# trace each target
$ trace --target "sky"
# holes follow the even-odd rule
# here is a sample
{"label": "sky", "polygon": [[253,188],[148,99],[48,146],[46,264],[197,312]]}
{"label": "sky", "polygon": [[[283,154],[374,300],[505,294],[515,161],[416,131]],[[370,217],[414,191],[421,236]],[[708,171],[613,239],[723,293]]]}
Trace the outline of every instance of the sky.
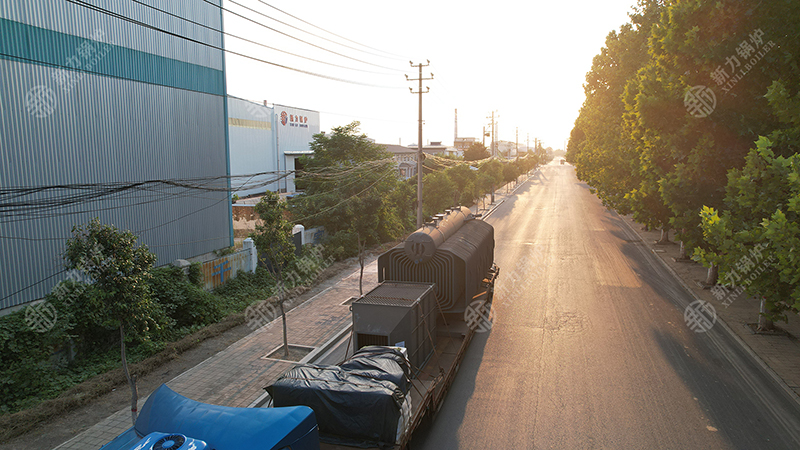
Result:
{"label": "sky", "polygon": [[532,144],[538,138],[546,148],[563,149],[584,99],[583,85],[594,56],[599,53],[609,32],[630,21],[628,15],[637,0],[567,0],[559,2],[504,0],[485,2],[407,0],[402,2],[347,0],[224,0],[224,31],[254,41],[259,45],[226,35],[226,49],[266,61],[267,63],[228,53],[226,59],[228,94],[236,97],[319,111],[322,132],[359,120],[360,131],[380,144],[417,144],[419,95],[413,95],[408,88],[418,89],[418,81],[406,81],[405,75],[419,79],[419,69],[410,65],[431,62],[423,71],[424,82],[423,109],[423,141],[452,145],[456,134],[457,109],[457,136],[480,138],[484,127],[490,131],[491,114],[495,113],[498,140]]}

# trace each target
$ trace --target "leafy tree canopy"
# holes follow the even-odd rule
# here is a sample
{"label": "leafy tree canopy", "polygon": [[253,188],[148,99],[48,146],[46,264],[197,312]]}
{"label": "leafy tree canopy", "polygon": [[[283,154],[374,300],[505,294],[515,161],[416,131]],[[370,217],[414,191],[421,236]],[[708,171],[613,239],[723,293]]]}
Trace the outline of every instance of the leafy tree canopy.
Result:
{"label": "leafy tree canopy", "polygon": [[359,133],[359,122],[354,122],[348,125],[333,128],[331,134],[316,134],[311,145],[315,155],[301,158],[306,171],[300,177],[304,192],[290,200],[289,206],[294,220],[308,227],[321,226],[325,228],[328,241],[326,247],[338,257],[354,256],[357,252],[359,238],[364,239],[367,245],[373,245],[399,238],[405,231],[410,219],[404,216],[408,214],[408,201],[404,198],[397,198],[396,191],[405,192],[397,175],[397,168],[392,156],[381,146],[374,143],[365,135]]}
{"label": "leafy tree canopy", "polygon": [[490,155],[486,147],[483,143],[477,142],[473,142],[464,152],[464,160],[469,161],[473,161],[482,160],[490,157]]}

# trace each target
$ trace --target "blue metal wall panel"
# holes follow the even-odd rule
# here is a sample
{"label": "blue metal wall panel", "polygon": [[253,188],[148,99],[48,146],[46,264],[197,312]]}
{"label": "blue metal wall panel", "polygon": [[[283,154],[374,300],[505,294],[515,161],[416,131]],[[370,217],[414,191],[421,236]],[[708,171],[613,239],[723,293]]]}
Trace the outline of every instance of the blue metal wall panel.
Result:
{"label": "blue metal wall panel", "polygon": [[[219,177],[206,185],[223,189],[215,192],[173,187],[126,192],[52,209],[39,209],[15,215],[12,210],[0,217],[0,310],[39,298],[65,277],[61,253],[73,225],[85,223],[93,217],[135,232],[158,256],[158,265],[230,245],[232,239],[227,184],[226,125],[222,52],[121,21],[60,0],[0,4],[0,18],[5,24],[1,45],[5,52],[26,52],[24,57],[41,61],[22,62],[18,59],[0,58],[0,188],[81,183],[133,182],[162,179],[190,179]],[[100,1],[94,3],[217,46],[223,42],[220,34],[150,10],[133,2]],[[217,28],[222,23],[219,9],[203,1],[149,0],[151,4]],[[93,70],[76,71],[69,67],[70,57],[82,58],[77,49],[100,28],[114,45]],[[201,80],[210,89],[179,85],[200,73],[213,78]],[[56,77],[60,68],[77,76],[66,88]],[[167,78],[155,76],[166,66],[189,68]],[[27,198],[33,200],[63,195],[67,191],[52,191]],[[30,27],[47,28],[51,34]]]}

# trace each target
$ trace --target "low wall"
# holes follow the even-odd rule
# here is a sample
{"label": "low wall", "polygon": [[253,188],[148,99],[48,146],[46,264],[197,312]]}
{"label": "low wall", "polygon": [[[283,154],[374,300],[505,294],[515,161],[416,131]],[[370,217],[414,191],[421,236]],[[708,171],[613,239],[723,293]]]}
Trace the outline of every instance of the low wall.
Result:
{"label": "low wall", "polygon": [[255,246],[252,240],[248,238],[244,242],[244,248],[237,252],[209,261],[202,263],[201,268],[203,276],[203,282],[205,289],[210,290],[223,284],[237,275],[240,271],[244,271],[254,273],[257,266],[257,256]]}

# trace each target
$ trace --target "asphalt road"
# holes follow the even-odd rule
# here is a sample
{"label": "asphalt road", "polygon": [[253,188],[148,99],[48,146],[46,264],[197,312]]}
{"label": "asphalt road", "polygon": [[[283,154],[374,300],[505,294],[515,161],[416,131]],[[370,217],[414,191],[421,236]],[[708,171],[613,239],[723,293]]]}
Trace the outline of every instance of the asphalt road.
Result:
{"label": "asphalt road", "polygon": [[550,164],[486,219],[495,226],[496,262],[502,268],[494,303],[494,318],[491,330],[475,336],[441,410],[430,425],[417,431],[411,446],[413,450],[480,449],[796,449],[800,448],[800,408],[718,323],[706,333],[694,333],[684,321],[684,309],[694,300],[640,243],[618,216],[604,208],[587,186],[576,179],[573,167]]}

